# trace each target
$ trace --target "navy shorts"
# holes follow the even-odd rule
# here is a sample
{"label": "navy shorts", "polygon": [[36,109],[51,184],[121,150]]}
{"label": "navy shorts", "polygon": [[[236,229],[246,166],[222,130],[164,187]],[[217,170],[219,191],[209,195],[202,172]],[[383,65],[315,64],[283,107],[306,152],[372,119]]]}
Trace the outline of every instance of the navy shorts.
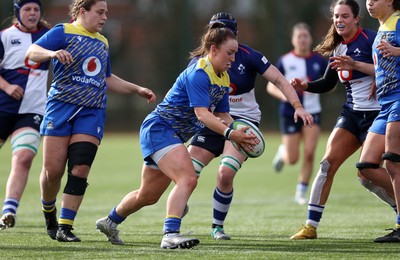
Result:
{"label": "navy shorts", "polygon": [[57,101],[47,102],[44,118],[41,125],[40,131],[41,135],[48,136],[70,136],[76,134],[85,134],[94,136],[101,140],[103,136],[105,120],[106,116],[105,109],[95,108],[90,108]]}
{"label": "navy shorts", "polygon": [[[280,130],[282,134],[293,134],[301,132],[304,125],[303,120],[299,119],[297,123],[294,122],[294,120],[293,116],[283,116],[281,117],[280,118]],[[317,114],[312,114],[312,115],[314,119],[314,124],[320,126],[321,122],[320,115],[320,113],[315,113]]]}
{"label": "navy shorts", "polygon": [[358,140],[362,144],[365,140],[369,129],[372,124],[379,113],[379,111],[356,111],[349,108],[347,106],[343,106],[343,111],[342,109],[341,114],[338,118],[336,123],[335,128],[342,128],[347,130],[353,134]]}
{"label": "navy shorts", "polygon": [[39,131],[41,122],[42,122],[43,116],[39,114],[13,114],[2,112],[0,112],[0,139],[5,140],[15,131],[21,128],[26,127],[30,127],[38,131]]}
{"label": "navy shorts", "polygon": [[[215,155],[215,157],[219,157],[223,152],[226,139],[225,137],[205,127],[198,133],[193,136],[190,142],[190,145],[200,147],[207,150]],[[260,123],[246,119],[258,127]],[[235,119],[239,119],[239,117],[232,117]]]}

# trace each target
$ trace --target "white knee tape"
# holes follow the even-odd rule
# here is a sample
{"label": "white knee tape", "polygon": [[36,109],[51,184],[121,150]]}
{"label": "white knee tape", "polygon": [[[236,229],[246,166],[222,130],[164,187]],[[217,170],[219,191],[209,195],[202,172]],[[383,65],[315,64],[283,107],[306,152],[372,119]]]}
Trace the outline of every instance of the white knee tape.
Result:
{"label": "white knee tape", "polygon": [[204,167],[204,164],[198,160],[192,157],[192,159],[191,157],[195,170],[196,174],[199,178],[201,172]]}
{"label": "white knee tape", "polygon": [[33,129],[28,129],[21,131],[15,135],[11,138],[12,151],[13,153],[15,152],[23,149],[27,149],[33,151],[36,155],[39,146],[40,144],[40,136],[39,132]]}
{"label": "white knee tape", "polygon": [[228,167],[232,169],[235,173],[238,172],[241,167],[241,164],[239,160],[232,156],[223,156],[222,161],[221,159],[220,165],[223,165]]}
{"label": "white knee tape", "polygon": [[388,204],[392,207],[394,207],[396,206],[396,202],[387,194],[386,190],[379,186],[374,185],[371,181],[362,179],[359,178],[360,183],[369,191],[384,202]]}
{"label": "white knee tape", "polygon": [[328,161],[324,159],[320,164],[320,168],[314,180],[311,191],[309,204],[310,203],[311,204],[320,205],[320,201],[322,190],[323,187],[326,181],[327,175],[330,165]]}

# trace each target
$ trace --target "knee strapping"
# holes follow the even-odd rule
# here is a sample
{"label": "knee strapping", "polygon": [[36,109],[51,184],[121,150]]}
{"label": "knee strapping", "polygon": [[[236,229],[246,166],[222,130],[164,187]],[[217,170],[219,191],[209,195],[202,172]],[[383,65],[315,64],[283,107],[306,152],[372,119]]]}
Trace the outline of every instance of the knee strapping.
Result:
{"label": "knee strapping", "polygon": [[68,149],[68,172],[72,174],[73,167],[77,165],[86,165],[90,168],[93,162],[97,151],[97,147],[95,144],[88,142],[77,142],[72,144],[71,144]]}
{"label": "knee strapping", "polygon": [[238,172],[241,167],[241,165],[240,161],[236,158],[232,156],[223,156],[222,161],[221,159],[220,165],[222,165],[226,166],[230,168],[236,173]]}
{"label": "knee strapping", "polygon": [[400,162],[400,156],[399,154],[387,152],[382,155],[382,159],[385,160],[387,160],[393,162]]}
{"label": "knee strapping", "polygon": [[325,158],[320,164],[320,168],[314,180],[311,191],[309,204],[310,203],[311,204],[320,205],[320,200],[323,187],[326,181],[327,176],[329,168],[330,168],[330,163]]}
{"label": "knee strapping", "polygon": [[195,170],[197,176],[200,176],[200,174],[203,168],[204,168],[204,164],[198,160],[192,157],[191,160],[192,158],[192,162],[194,166]]}
{"label": "knee strapping", "polygon": [[396,203],[388,194],[385,189],[372,183],[372,181],[359,178],[359,180],[362,186],[363,186],[377,197],[392,207],[396,205]]}
{"label": "knee strapping", "polygon": [[12,151],[13,153],[20,150],[25,149],[26,149],[30,150],[36,154],[39,146],[40,144],[40,135],[38,131],[28,128],[30,129],[23,130],[19,132],[11,138]]}
{"label": "knee strapping", "polygon": [[360,162],[356,163],[356,168],[361,171],[361,170],[366,169],[377,169],[381,166],[379,164],[364,162]]}
{"label": "knee strapping", "polygon": [[80,196],[84,195],[85,192],[88,185],[87,180],[86,178],[82,178],[75,176],[71,174],[68,174],[68,179],[66,185],[64,189],[64,193],[71,195],[75,195]]}

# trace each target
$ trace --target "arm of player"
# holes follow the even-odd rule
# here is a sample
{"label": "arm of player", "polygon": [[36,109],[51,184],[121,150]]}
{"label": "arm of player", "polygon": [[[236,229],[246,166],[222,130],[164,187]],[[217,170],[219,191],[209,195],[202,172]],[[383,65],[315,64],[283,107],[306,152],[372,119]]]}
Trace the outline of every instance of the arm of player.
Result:
{"label": "arm of player", "polygon": [[127,81],[113,74],[111,74],[111,76],[106,78],[107,85],[110,91],[121,94],[137,94],[142,97],[147,99],[147,102],[150,103],[156,100],[156,96],[153,92],[152,90],[148,89]]}
{"label": "arm of player", "polygon": [[24,89],[20,87],[21,86],[15,84],[11,84],[7,81],[0,75],[0,90],[2,90],[11,97],[15,98],[13,99],[19,100],[23,97],[24,93]]}
{"label": "arm of player", "polygon": [[282,74],[275,66],[271,65],[263,75],[263,77],[279,88],[280,90],[293,107],[295,110],[294,119],[296,123],[300,117],[303,121],[305,126],[312,126],[314,121],[312,116],[307,112],[306,112],[301,104],[296,92],[292,86],[291,86],[287,80]]}
{"label": "arm of player", "polygon": [[62,49],[55,51],[49,50],[42,47],[36,44],[32,44],[28,49],[25,57],[35,62],[45,62],[51,59],[56,59],[61,62],[61,63],[66,64],[73,62],[73,59],[71,54],[67,51]]}
{"label": "arm of player", "polygon": [[331,61],[328,65],[333,69],[338,71],[343,70],[356,70],[371,76],[375,76],[374,65],[372,64],[354,60],[349,56],[333,56],[329,58]]}
{"label": "arm of player", "polygon": [[[194,107],[194,111],[199,121],[203,123],[207,127],[215,132],[225,136],[229,128],[218,118],[211,113],[206,107]],[[239,145],[251,145],[253,144],[252,140],[258,138],[253,135],[248,135],[244,132],[250,127],[245,127],[235,130],[229,130],[229,138]],[[220,113],[223,119],[225,119],[233,121],[233,119],[227,119],[231,116],[227,113]],[[222,114],[227,114],[223,116]]]}
{"label": "arm of player", "polygon": [[281,101],[287,101],[285,96],[284,95],[277,86],[270,82],[267,83],[266,89],[267,93],[268,93],[275,98]]}

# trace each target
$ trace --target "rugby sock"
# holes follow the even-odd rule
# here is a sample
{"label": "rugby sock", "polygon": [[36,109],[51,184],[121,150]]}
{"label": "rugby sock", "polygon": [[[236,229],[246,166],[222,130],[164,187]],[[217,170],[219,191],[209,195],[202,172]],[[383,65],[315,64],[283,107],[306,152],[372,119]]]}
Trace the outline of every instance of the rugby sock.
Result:
{"label": "rugby sock", "polygon": [[54,211],[56,207],[55,205],[56,201],[57,200],[55,200],[48,202],[47,202],[42,199],[41,198],[42,208],[43,212],[49,213]]}
{"label": "rugby sock", "polygon": [[304,194],[307,192],[308,187],[308,183],[300,182],[298,183],[296,188],[297,192]]}
{"label": "rugby sock", "polygon": [[308,204],[308,218],[306,222],[306,224],[308,224],[313,226],[316,228],[318,227],[320,220],[322,217],[322,216],[325,206],[312,204]]}
{"label": "rugby sock", "polygon": [[229,193],[225,193],[221,192],[216,186],[213,197],[213,224],[223,227],[224,221],[228,213],[233,197],[233,190]]}
{"label": "rugby sock", "polygon": [[177,216],[174,216],[170,215],[166,217],[164,224],[164,234],[171,233],[178,233],[180,232],[181,220],[182,219]]}
{"label": "rugby sock", "polygon": [[108,216],[109,220],[110,219],[117,224],[121,224],[126,218],[119,216],[116,211],[116,207],[114,207],[110,212]]}
{"label": "rugby sock", "polygon": [[74,220],[76,216],[77,212],[67,208],[61,208],[60,213],[59,222],[60,226],[65,225],[73,226]]}
{"label": "rugby sock", "polygon": [[2,212],[3,214],[7,213],[11,213],[16,214],[17,209],[19,205],[19,201],[15,199],[10,198],[6,198],[3,205]]}

